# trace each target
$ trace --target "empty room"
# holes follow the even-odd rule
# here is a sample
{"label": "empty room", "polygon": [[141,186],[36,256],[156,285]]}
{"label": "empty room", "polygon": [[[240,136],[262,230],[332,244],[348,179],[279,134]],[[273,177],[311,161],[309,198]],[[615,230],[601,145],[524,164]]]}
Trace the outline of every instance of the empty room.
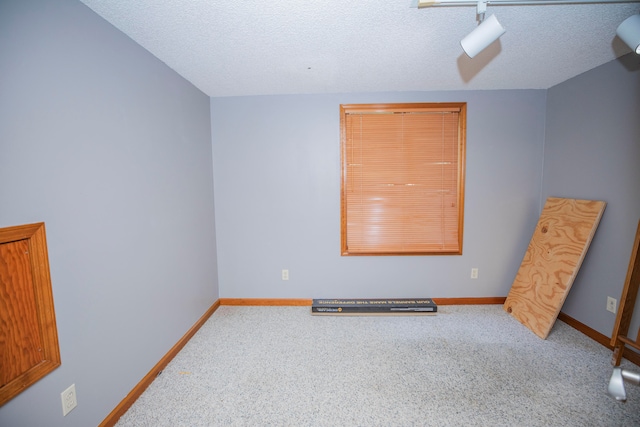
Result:
{"label": "empty room", "polygon": [[640,1],[483,1],[365,0],[361,2],[282,0],[268,2],[200,1],[0,0],[0,427],[175,426],[602,426],[640,426],[640,314],[633,312],[640,278],[638,247],[640,207]]}

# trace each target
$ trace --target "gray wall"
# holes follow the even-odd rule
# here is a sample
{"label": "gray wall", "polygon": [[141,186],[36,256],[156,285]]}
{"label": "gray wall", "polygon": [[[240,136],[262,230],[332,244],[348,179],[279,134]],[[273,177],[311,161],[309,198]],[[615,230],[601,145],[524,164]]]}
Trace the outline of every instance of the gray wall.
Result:
{"label": "gray wall", "polygon": [[[218,298],[209,109],[209,98],[76,0],[3,0],[0,4],[0,227],[43,221],[46,225],[52,282],[62,360],[62,366],[0,408],[0,427],[96,426],[189,329]],[[60,393],[75,382],[79,406],[63,418]]]}
{"label": "gray wall", "polygon": [[[211,110],[220,296],[241,298],[428,297],[472,297],[505,296],[510,288],[537,221],[541,183],[546,91],[486,91],[279,96],[215,98],[211,100]],[[344,103],[410,102],[446,102],[468,102],[466,191],[463,256],[347,257],[340,257],[340,167],[339,104]],[[290,281],[281,281],[281,269],[290,269]],[[470,280],[471,267],[479,267],[479,279]]]}
{"label": "gray wall", "polygon": [[[636,55],[627,55],[560,84],[548,90],[542,200],[549,196],[604,200],[608,204],[587,256],[564,305],[562,311],[602,333],[610,337],[616,315],[606,311],[606,297],[611,296],[619,300],[623,287],[634,237],[640,215],[640,60]],[[637,331],[637,322],[634,321],[633,337]]]}
{"label": "gray wall", "polygon": [[[603,199],[609,203],[595,240],[563,311],[607,335],[615,317],[603,310],[607,294],[619,298],[640,208],[638,184],[640,94],[638,64],[632,57],[610,63],[546,91],[486,91],[208,98],[79,2],[62,0],[0,1],[0,227],[45,220],[63,365],[0,409],[1,426],[96,426],[218,298],[409,297],[447,297],[504,296],[508,292],[538,218],[542,201],[549,195]],[[466,201],[463,256],[424,257],[340,257],[340,202],[339,105],[343,103],[468,101]],[[74,382],[80,406],[63,418],[59,393]],[[469,279],[470,267],[480,268],[478,280]],[[280,270],[290,269],[290,281],[281,281]]]}

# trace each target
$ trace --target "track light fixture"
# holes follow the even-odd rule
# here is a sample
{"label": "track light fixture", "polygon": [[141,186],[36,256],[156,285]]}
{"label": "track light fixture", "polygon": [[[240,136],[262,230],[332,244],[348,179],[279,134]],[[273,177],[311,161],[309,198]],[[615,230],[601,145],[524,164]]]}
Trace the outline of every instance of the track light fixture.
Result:
{"label": "track light fixture", "polygon": [[[463,6],[477,6],[477,14],[481,23],[478,27],[465,37],[461,42],[462,48],[468,56],[472,58],[500,37],[506,31],[493,14],[485,20],[484,16],[487,4],[498,5],[546,5],[626,3],[638,3],[640,0],[417,0],[417,8]],[[636,54],[640,55],[640,14],[631,16],[621,23],[617,29],[616,33]]]}
{"label": "track light fixture", "polygon": [[637,15],[633,15],[622,22],[618,27],[616,33],[636,54],[640,55],[640,14],[635,14]]}
{"label": "track light fixture", "polygon": [[622,369],[619,367],[614,367],[613,371],[608,387],[608,391],[610,395],[619,401],[626,401],[627,398],[625,389],[624,380],[636,385],[640,385],[640,374],[630,371]]}
{"label": "track light fixture", "polygon": [[477,4],[477,14],[481,23],[478,27],[461,40],[460,44],[465,52],[470,58],[474,58],[479,53],[499,38],[506,31],[494,15],[489,16],[489,18],[484,19],[485,12],[486,12],[487,0],[479,0]]}

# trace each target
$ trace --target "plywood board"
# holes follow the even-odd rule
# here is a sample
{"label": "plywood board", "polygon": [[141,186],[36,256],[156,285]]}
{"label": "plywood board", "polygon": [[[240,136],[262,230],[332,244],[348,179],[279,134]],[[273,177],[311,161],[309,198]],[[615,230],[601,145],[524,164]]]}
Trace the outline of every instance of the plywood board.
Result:
{"label": "plywood board", "polygon": [[606,205],[604,201],[597,201],[555,198],[548,198],[511,289],[504,303],[504,309],[542,339],[546,339],[568,294],[592,240]]}

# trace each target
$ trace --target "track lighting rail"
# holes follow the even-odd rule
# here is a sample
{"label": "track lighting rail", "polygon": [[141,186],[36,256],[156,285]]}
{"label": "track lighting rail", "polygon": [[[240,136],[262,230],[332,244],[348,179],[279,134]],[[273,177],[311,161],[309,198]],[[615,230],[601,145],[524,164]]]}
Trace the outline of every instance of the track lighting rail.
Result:
{"label": "track lighting rail", "polygon": [[[618,3],[640,3],[640,0],[487,0],[486,3],[493,6],[507,6],[511,5],[515,6],[536,5],[558,5],[581,4],[595,4]],[[418,0],[418,8],[437,7],[466,6],[478,6],[478,0]]]}

